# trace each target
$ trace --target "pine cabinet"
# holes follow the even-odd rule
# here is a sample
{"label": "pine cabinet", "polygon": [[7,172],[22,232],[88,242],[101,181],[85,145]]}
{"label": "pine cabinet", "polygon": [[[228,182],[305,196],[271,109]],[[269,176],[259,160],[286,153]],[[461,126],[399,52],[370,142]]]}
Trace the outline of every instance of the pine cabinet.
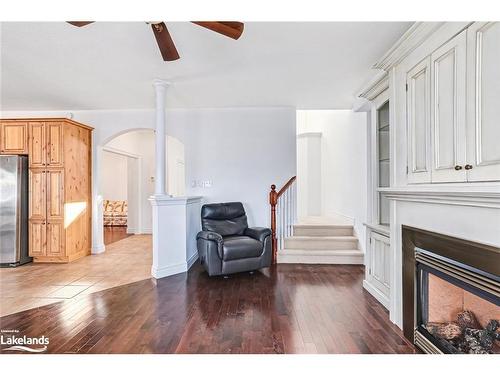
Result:
{"label": "pine cabinet", "polygon": [[28,130],[28,126],[27,122],[6,121],[1,123],[0,132],[0,154],[11,154],[15,155],[24,154],[28,154],[27,140]]}
{"label": "pine cabinet", "polygon": [[46,164],[46,149],[45,124],[42,122],[31,122],[29,128],[28,149],[29,147],[29,167],[44,167]]}
{"label": "pine cabinet", "polygon": [[27,153],[29,161],[29,223],[28,227],[29,243],[29,254],[33,257],[35,262],[68,262],[86,255],[90,254],[91,238],[91,134],[92,128],[68,119],[28,119],[26,120],[0,120],[2,149],[14,154]]}
{"label": "pine cabinet", "polygon": [[41,257],[46,256],[46,222],[38,220],[32,219],[29,222],[28,232],[29,234],[29,248],[30,256],[37,257]]}
{"label": "pine cabinet", "polygon": [[441,183],[495,181],[500,181],[500,148],[497,143],[500,138],[500,127],[497,122],[500,116],[500,22],[478,22],[465,29],[423,59],[406,73],[407,170],[408,183]]}
{"label": "pine cabinet", "polygon": [[46,144],[47,150],[47,166],[52,167],[59,167],[63,166],[63,124],[59,122],[47,122],[46,125],[46,132],[47,134],[46,138],[47,142]]}

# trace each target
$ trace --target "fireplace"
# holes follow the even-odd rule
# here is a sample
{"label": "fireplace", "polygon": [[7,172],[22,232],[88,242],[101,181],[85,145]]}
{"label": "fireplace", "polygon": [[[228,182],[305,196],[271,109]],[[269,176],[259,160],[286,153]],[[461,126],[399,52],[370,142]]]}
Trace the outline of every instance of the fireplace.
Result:
{"label": "fireplace", "polygon": [[430,353],[483,354],[490,353],[500,353],[500,249],[493,247],[418,229],[403,226],[403,326],[405,336],[412,341],[425,352]]}

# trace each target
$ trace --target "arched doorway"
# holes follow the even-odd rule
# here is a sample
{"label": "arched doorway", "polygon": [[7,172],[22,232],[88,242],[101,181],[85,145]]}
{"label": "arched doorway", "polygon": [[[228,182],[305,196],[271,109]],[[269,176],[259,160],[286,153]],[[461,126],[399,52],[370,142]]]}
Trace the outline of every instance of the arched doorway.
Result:
{"label": "arched doorway", "polygon": [[[97,203],[99,226],[96,235],[101,236],[104,244],[105,227],[126,226],[126,234],[152,234],[152,209],[149,199],[154,193],[155,157],[155,132],[151,129],[131,129],[116,134],[108,138],[99,148],[97,156],[99,160],[98,165]],[[172,196],[184,196],[186,186],[184,144],[176,137],[167,136],[167,193]],[[111,207],[126,207],[126,217],[119,212],[111,212],[112,216],[106,210],[111,200]]]}

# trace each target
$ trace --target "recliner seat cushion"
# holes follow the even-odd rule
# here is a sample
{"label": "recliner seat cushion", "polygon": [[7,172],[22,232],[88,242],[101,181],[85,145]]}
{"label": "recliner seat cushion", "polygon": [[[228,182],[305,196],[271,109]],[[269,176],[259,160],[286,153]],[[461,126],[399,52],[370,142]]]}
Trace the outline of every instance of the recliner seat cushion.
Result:
{"label": "recliner seat cushion", "polygon": [[202,229],[205,231],[210,231],[218,233],[223,236],[242,235],[248,226],[247,219],[244,208],[241,202],[232,202],[230,203],[207,204],[202,207],[201,217],[202,221]]}
{"label": "recliner seat cushion", "polygon": [[260,257],[263,251],[263,246],[261,242],[252,238],[245,236],[230,236],[224,238],[223,249],[223,260],[227,261],[245,258]]}

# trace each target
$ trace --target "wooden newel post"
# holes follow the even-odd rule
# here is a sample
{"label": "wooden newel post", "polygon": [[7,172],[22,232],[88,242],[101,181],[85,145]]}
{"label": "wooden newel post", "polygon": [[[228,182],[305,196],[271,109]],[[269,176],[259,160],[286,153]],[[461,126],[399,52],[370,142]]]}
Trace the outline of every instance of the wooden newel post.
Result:
{"label": "wooden newel post", "polygon": [[276,191],[276,186],[271,184],[271,190],[269,194],[269,202],[271,206],[271,219],[272,241],[272,263],[276,265],[277,259],[277,248],[276,225],[276,207],[278,199],[278,194]]}

